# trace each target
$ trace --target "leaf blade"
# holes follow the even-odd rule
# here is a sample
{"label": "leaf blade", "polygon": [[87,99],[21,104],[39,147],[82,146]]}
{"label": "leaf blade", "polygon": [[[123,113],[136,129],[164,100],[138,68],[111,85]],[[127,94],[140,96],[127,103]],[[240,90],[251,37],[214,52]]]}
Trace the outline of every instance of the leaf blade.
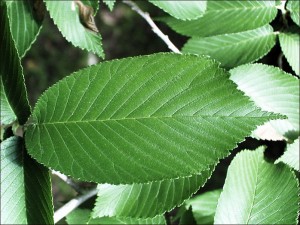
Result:
{"label": "leaf blade", "polygon": [[[201,37],[192,37],[184,46],[182,50],[183,53],[188,53],[202,55],[208,55],[217,60],[220,61],[223,66],[227,68],[232,68],[236,66],[255,61],[259,59],[269,52],[275,44],[275,38],[276,36],[271,26],[267,25],[253,30],[237,33],[220,35],[209,37],[199,38]],[[230,54],[230,57],[227,55]]]}
{"label": "leaf blade", "polygon": [[277,163],[282,162],[286,164],[292,168],[298,171],[299,171],[299,137],[294,143],[290,144],[287,145],[287,148],[283,155],[278,159],[274,162]]}
{"label": "leaf blade", "polygon": [[263,148],[259,148],[253,152],[248,150],[239,153],[232,162],[229,168],[224,187],[219,200],[214,221],[215,224],[296,224],[298,205],[298,183],[293,173],[286,167],[282,165],[274,165],[265,161],[263,157]]}
{"label": "leaf blade", "polygon": [[3,91],[4,89],[3,83],[1,78],[0,80],[1,90],[1,125],[7,125],[15,121],[16,120],[16,116],[14,112],[7,99],[5,92]]}
{"label": "leaf blade", "polygon": [[289,11],[290,11],[292,20],[299,26],[300,26],[300,18],[299,20],[300,16],[299,1],[295,0],[288,0],[286,7]]}
{"label": "leaf blade", "polygon": [[[262,112],[237,90],[234,84],[226,78],[224,70],[219,68],[215,62],[206,58],[187,55],[164,54],[153,55],[106,62],[80,71],[58,83],[51,88],[41,97],[36,106],[25,136],[29,153],[40,162],[65,174],[74,176],[81,179],[93,180],[99,183],[124,184],[139,183],[184,177],[195,174],[217,163],[219,159],[226,156],[231,149],[259,124],[270,119],[279,117],[270,113]],[[61,157],[69,159],[69,165],[60,164]],[[222,142],[216,141],[221,136]],[[160,158],[166,159],[163,163]],[[56,150],[59,145],[60,151]]]}

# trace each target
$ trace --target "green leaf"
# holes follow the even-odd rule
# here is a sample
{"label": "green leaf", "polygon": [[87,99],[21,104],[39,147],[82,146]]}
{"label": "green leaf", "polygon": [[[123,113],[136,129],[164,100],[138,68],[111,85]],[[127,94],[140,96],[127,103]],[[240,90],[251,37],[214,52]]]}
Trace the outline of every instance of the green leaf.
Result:
{"label": "green leaf", "polygon": [[[292,124],[293,128],[292,130],[297,130],[299,134],[299,79],[275,67],[261,64],[250,64],[240,66],[229,71],[231,74],[230,79],[238,85],[238,88],[242,91],[254,101],[256,105],[266,111],[277,113],[288,116],[287,122]],[[271,120],[270,124],[276,128],[276,122]],[[289,123],[285,126],[289,128]]]}
{"label": "green leaf", "polygon": [[243,32],[239,33],[227,34],[201,38],[202,37],[194,37],[190,39],[184,46],[182,50],[183,53],[191,53],[201,55],[208,55],[217,60],[221,62],[222,66],[230,68],[243,64],[255,61],[261,58],[270,51],[270,50],[275,44],[275,38],[276,36],[271,26],[267,24],[266,26],[253,30]]}
{"label": "green leaf", "polygon": [[0,8],[0,20],[1,24],[0,35],[0,47],[1,51],[0,58],[0,74],[4,88],[3,91],[6,95],[7,99],[11,106],[21,125],[25,123],[27,119],[30,114],[30,108],[28,103],[27,96],[26,88],[24,82],[23,71],[20,63],[20,59],[13,40],[10,29],[6,4],[3,3]]}
{"label": "green leaf", "polygon": [[193,215],[193,213],[191,207],[189,209],[185,210],[181,216],[179,221],[179,225],[184,225],[197,224],[197,223]]}
{"label": "green leaf", "polygon": [[8,10],[10,26],[13,38],[15,42],[17,50],[20,56],[23,57],[30,48],[32,44],[36,39],[41,27],[41,22],[37,19],[34,11],[33,4],[29,1],[13,1],[8,5]]}
{"label": "green leaf", "polygon": [[274,19],[277,13],[277,10],[274,1],[264,1],[253,0],[249,1],[207,1],[207,9],[204,15],[198,19],[190,21],[184,21],[169,17],[158,18],[158,20],[165,22],[178,33],[189,36],[212,36],[222,34],[235,33],[243,31],[250,30],[266,25]]}
{"label": "green leaf", "polygon": [[65,174],[81,179],[93,181],[99,183],[122,184],[142,183],[189,176],[200,172],[215,164],[248,135],[259,125],[278,116],[270,113],[262,112],[242,94],[228,78],[228,74],[213,61],[204,57],[174,54],[154,54],[154,55],[123,59],[103,63],[81,70],[62,80],[47,90],[38,101],[28,125],[28,129],[26,133],[26,144],[31,155],[41,163]]}
{"label": "green leaf", "polygon": [[296,224],[297,219],[298,201],[298,182],[293,172],[289,168],[282,164],[276,165],[266,162],[263,155],[263,148],[262,147],[254,151],[244,151],[239,153],[234,159],[230,165],[228,171],[223,190],[219,199],[214,224]]}
{"label": "green leaf", "polygon": [[290,12],[292,20],[299,26],[300,26],[300,8],[299,1],[297,0],[288,0],[286,7]]}
{"label": "green leaf", "polygon": [[112,12],[114,5],[116,1],[114,0],[103,0],[103,1],[108,7]]}
{"label": "green leaf", "polygon": [[82,0],[82,1],[84,4],[89,6],[93,8],[94,12],[94,15],[96,15],[97,11],[98,13],[99,7],[99,0]]}
{"label": "green leaf", "polygon": [[163,216],[157,216],[153,218],[142,219],[138,218],[128,218],[112,217],[92,218],[91,217],[91,210],[85,209],[77,209],[73,211],[67,216],[67,223],[70,224],[166,224],[166,222]]}
{"label": "green leaf", "polygon": [[100,57],[104,57],[101,40],[101,35],[86,28],[83,25],[80,21],[80,17],[78,12],[78,8],[74,1],[54,1],[46,0],[46,7],[49,12],[51,17],[64,37],[75,46],[92,52]]}
{"label": "green leaf", "polygon": [[214,222],[214,217],[219,197],[221,193],[221,190],[214,190],[212,191],[206,192],[202,194],[198,195],[191,199],[186,201],[185,204],[186,209],[192,208],[193,217],[194,217],[198,225],[199,224],[213,224]]}
{"label": "green leaf", "polygon": [[293,144],[289,144],[287,145],[287,149],[282,156],[278,159],[277,159],[275,163],[283,162],[284,163],[288,165],[292,168],[299,171],[299,139],[297,139]]}
{"label": "green leaf", "polygon": [[46,169],[42,167],[34,161],[25,153],[22,139],[18,137],[11,137],[1,143],[1,223],[4,224],[53,224],[53,210],[51,192],[50,176]]}
{"label": "green leaf", "polygon": [[92,216],[95,217],[113,216],[126,217],[133,217],[142,218],[153,217],[157,215],[161,215],[167,211],[169,211],[175,207],[180,205],[184,200],[188,198],[202,186],[204,185],[207,179],[211,176],[212,170],[213,169],[204,171],[201,174],[190,177],[159,181],[142,184],[122,185],[98,184],[98,196]]}
{"label": "green leaf", "polygon": [[1,118],[0,116],[1,121],[1,125],[7,125],[15,121],[16,120],[16,116],[13,111],[9,103],[8,102],[2,81],[2,79],[0,79],[1,97]]}
{"label": "green leaf", "polygon": [[298,32],[294,32],[280,33],[279,36],[280,45],[283,52],[288,62],[292,68],[295,73],[299,76],[300,74],[300,51],[299,53],[300,45],[300,40],[299,29]]}
{"label": "green leaf", "polygon": [[169,14],[174,17],[181,20],[193,20],[198,18],[202,16],[204,13],[206,9],[207,1],[174,1],[154,0],[149,0],[149,1]]}

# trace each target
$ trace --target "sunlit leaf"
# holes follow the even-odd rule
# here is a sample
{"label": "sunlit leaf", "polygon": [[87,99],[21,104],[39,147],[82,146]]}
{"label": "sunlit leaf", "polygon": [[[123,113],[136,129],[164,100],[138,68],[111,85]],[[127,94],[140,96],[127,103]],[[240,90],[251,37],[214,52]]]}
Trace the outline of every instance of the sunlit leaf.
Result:
{"label": "sunlit leaf", "polygon": [[289,144],[288,143],[287,148],[283,155],[277,160],[276,159],[276,163],[282,162],[299,171],[299,137],[293,144]]}

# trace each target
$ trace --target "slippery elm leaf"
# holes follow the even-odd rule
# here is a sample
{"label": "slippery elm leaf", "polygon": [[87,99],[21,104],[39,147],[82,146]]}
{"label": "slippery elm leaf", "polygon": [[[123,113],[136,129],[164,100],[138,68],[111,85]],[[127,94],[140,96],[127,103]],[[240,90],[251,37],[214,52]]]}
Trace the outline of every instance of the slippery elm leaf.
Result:
{"label": "slippery elm leaf", "polygon": [[98,195],[92,216],[97,217],[109,216],[130,217],[144,218],[153,217],[157,215],[161,215],[167,211],[169,211],[175,207],[180,205],[184,200],[189,198],[194,193],[202,186],[206,183],[207,179],[211,176],[213,169],[209,169],[198,175],[194,175],[190,177],[159,181],[142,184],[122,185],[98,184]]}
{"label": "slippery elm leaf", "polygon": [[114,0],[103,0],[103,1],[108,7],[111,11],[112,11],[116,1]]}
{"label": "slippery elm leaf", "polygon": [[181,34],[194,37],[195,36],[201,37],[240,32],[257,28],[266,25],[274,19],[277,13],[277,9],[274,1],[262,1],[258,0],[244,1],[207,1],[207,9],[202,17],[195,20],[187,21],[180,20],[172,17],[166,17],[158,18],[158,20],[167,23],[172,29]]}
{"label": "slippery elm leaf", "polygon": [[7,99],[6,94],[4,90],[4,85],[3,87],[2,79],[0,79],[1,101],[1,115],[0,119],[1,121],[1,125],[7,125],[11,123],[16,120],[16,116],[13,111]]}
{"label": "slippery elm leaf", "polygon": [[290,11],[292,20],[299,26],[300,26],[300,5],[298,0],[288,0],[287,3],[286,8]]}
{"label": "slippery elm leaf", "polygon": [[81,13],[83,17],[86,17],[83,22],[80,21],[79,8],[83,3],[80,1],[55,1],[45,0],[47,10],[49,11],[50,16],[53,20],[64,37],[75,46],[85,50],[90,51],[102,58],[104,57],[101,41],[101,36],[99,33],[92,31],[97,28],[95,28],[95,24],[87,25],[94,18],[90,16],[92,16],[94,12],[88,10],[85,6],[81,7],[85,13]]}
{"label": "slippery elm leaf", "polygon": [[293,172],[288,167],[283,164],[279,165],[275,165],[264,160],[263,146],[253,151],[246,150],[237,154],[229,166],[223,190],[219,199],[214,222],[216,224],[296,224],[298,207],[298,182]]}
{"label": "slippery elm leaf", "polygon": [[189,55],[161,54],[152,55],[105,62],[79,71],[57,83],[46,91],[40,98],[27,125],[27,130],[25,135],[28,151],[37,161],[65,174],[81,179],[99,183],[122,184],[143,183],[189,176],[200,172],[215,164],[248,135],[259,125],[269,120],[279,118],[278,115],[262,111],[240,92],[232,82],[228,79],[229,75],[215,62],[207,58]]}
{"label": "slippery elm leaf", "polygon": [[293,144],[289,144],[288,143],[287,148],[283,155],[278,159],[274,162],[277,163],[282,162],[286,164],[292,168],[299,171],[299,136],[298,138]]}
{"label": "slippery elm leaf", "polygon": [[193,20],[203,16],[204,13],[206,9],[207,2],[206,0],[202,1],[191,1],[187,0],[181,1],[174,1],[154,0],[149,0],[150,2],[160,8],[174,17],[181,20]]}
{"label": "slippery elm leaf", "polygon": [[22,125],[25,123],[30,114],[30,107],[28,103],[26,88],[24,82],[23,72],[18,53],[14,42],[11,34],[9,21],[8,16],[8,11],[7,6],[4,2],[0,9],[0,20],[1,24],[0,35],[0,47],[1,51],[0,58],[0,74],[2,82],[4,87],[2,91],[4,92],[10,105],[14,112],[17,117],[19,123]]}
{"label": "slippery elm leaf", "polygon": [[276,35],[273,31],[273,28],[269,25],[264,26],[253,30],[251,30],[238,33],[226,34],[208,37],[191,37],[188,41],[184,46],[182,50],[183,53],[190,53],[200,55],[207,55],[221,62],[222,66],[228,68],[232,68],[239,65],[255,61],[261,58],[270,51],[275,44],[275,39]]}

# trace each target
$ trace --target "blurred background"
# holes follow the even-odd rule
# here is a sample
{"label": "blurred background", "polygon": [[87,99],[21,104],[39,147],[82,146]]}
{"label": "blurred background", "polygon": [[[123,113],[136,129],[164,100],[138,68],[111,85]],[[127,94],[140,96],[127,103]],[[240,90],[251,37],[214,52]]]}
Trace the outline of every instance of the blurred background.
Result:
{"label": "blurred background", "polygon": [[[33,107],[41,93],[49,87],[67,75],[91,64],[103,61],[103,60],[92,54],[74,47],[64,39],[47,14],[46,14],[40,34],[30,50],[22,61],[26,83],[28,89],[30,104]],[[101,34],[104,51],[106,56],[105,60],[119,59],[126,57],[151,54],[158,52],[168,52],[169,50],[162,40],[153,33],[150,27],[136,12],[132,11],[130,7],[120,2],[117,2],[112,12],[102,2],[95,19],[98,28]],[[266,145],[270,160],[274,160],[281,155],[285,146],[285,142],[276,142],[260,141],[250,138],[248,138],[236,148],[231,156],[223,160],[218,165],[212,177],[198,193],[216,189],[222,188],[225,179],[228,166],[235,154],[242,149],[254,149],[260,145]],[[79,194],[75,190],[53,174],[53,193],[55,210]],[[277,66],[278,60],[282,60],[282,66],[288,72],[292,72],[284,57],[280,57],[280,49],[278,43],[267,56],[260,60],[263,63]],[[164,24],[157,22],[160,29],[169,36],[172,42],[180,49],[188,38],[174,32]],[[162,16],[165,14],[156,7],[149,3],[144,1],[138,1],[138,4],[144,11],[149,12],[152,18]],[[90,188],[96,184],[75,181],[83,188]],[[92,208],[94,202],[94,198],[84,203],[83,207]],[[278,23],[281,17],[277,17],[273,23],[275,30]],[[167,213],[169,217],[174,216],[176,212],[176,208],[173,212]],[[66,222],[62,221],[59,223],[63,224]]]}

